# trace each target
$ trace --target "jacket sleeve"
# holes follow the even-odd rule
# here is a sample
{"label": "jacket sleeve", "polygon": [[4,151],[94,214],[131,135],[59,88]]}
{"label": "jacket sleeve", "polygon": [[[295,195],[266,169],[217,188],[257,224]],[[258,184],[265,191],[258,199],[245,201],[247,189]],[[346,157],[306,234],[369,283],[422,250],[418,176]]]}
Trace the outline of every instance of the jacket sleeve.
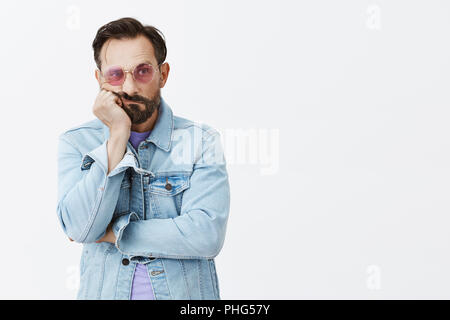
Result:
{"label": "jacket sleeve", "polygon": [[59,136],[58,145],[57,168],[58,182],[57,213],[61,226],[67,236],[77,242],[82,243],[94,242],[104,236],[106,229],[112,218],[119,195],[121,182],[124,176],[124,171],[130,166],[134,165],[135,158],[127,145],[127,152],[118,165],[107,176],[108,163],[107,146],[108,140],[84,155],[83,156],[70,140],[71,139],[63,134]]}
{"label": "jacket sleeve", "polygon": [[165,258],[182,258],[187,259],[212,258],[216,256],[223,246],[230,205],[230,194],[228,177],[219,134],[217,131],[202,142],[201,156],[195,161],[190,179],[190,187],[184,191],[183,195],[180,215],[174,218],[161,219],[157,218],[141,220],[135,212],[119,217],[113,224],[113,231],[116,237],[116,246],[121,253],[131,256],[149,256]]}

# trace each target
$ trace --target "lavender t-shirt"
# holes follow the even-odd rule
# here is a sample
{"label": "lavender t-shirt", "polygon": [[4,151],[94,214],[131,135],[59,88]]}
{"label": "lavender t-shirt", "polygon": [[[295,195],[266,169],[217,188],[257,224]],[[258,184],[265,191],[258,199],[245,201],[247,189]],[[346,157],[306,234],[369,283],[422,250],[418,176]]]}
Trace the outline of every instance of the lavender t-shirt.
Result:
{"label": "lavender t-shirt", "polygon": [[[131,300],[155,300],[148,272],[146,265],[141,264],[137,263],[133,279],[131,295]],[[133,146],[137,150],[139,143],[147,138],[150,132],[150,131],[143,132],[139,132],[131,131],[129,140]]]}

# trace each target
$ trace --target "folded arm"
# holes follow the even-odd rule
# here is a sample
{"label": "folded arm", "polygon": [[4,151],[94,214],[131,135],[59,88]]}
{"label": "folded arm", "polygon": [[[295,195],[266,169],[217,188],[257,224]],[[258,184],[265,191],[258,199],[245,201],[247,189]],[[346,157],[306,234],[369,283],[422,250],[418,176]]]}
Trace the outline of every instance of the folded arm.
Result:
{"label": "folded arm", "polygon": [[202,258],[212,258],[216,256],[223,246],[230,205],[230,194],[228,177],[219,134],[217,133],[208,137],[203,143],[201,156],[194,165],[192,174],[190,178],[190,187],[184,191],[180,215],[175,218],[140,220],[137,214],[133,212],[127,215],[122,216],[113,222],[112,230],[116,237],[116,247],[124,254],[132,256],[148,256],[168,258],[183,258],[187,259]]}
{"label": "folded arm", "polygon": [[135,159],[130,149],[112,171],[108,172],[108,144],[112,140],[106,140],[100,145],[83,156],[70,140],[68,136],[60,135],[58,143],[58,189],[57,212],[59,220],[64,232],[71,240],[82,243],[87,242],[93,242],[103,237],[113,215],[120,191],[120,187],[126,168],[135,165]]}

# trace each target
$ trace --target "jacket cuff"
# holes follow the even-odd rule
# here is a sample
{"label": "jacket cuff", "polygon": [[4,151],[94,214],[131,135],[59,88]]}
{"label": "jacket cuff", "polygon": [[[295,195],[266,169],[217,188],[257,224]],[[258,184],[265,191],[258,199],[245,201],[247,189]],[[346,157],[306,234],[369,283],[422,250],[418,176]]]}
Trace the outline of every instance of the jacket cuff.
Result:
{"label": "jacket cuff", "polygon": [[[81,170],[88,170],[93,163],[95,162],[102,167],[102,168],[106,175],[108,167],[107,140],[99,146],[85,154],[82,159]],[[108,175],[108,177],[114,176],[125,170],[129,167],[137,167],[136,159],[130,147],[127,144],[127,151],[122,159],[117,165]]]}
{"label": "jacket cuff", "polygon": [[135,212],[131,212],[128,214],[122,215],[113,222],[112,230],[116,238],[115,244],[116,248],[120,251],[120,244],[124,237],[124,229],[128,226],[131,221],[135,221],[140,220],[139,216]]}

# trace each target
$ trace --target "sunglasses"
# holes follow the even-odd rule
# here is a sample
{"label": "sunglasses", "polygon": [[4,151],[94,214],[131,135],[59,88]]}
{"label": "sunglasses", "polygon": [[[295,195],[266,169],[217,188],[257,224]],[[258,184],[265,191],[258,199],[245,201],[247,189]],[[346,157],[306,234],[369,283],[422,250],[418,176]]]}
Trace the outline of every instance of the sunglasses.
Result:
{"label": "sunglasses", "polygon": [[[125,80],[126,76],[126,72],[130,72],[133,76],[134,80],[140,83],[146,83],[150,82],[153,78],[154,74],[156,73],[155,69],[151,64],[147,63],[141,63],[133,68],[132,70],[125,70],[119,66],[113,66],[108,68],[105,72],[101,73],[106,82],[114,86],[118,86],[122,85]],[[161,65],[159,63],[158,67]]]}

